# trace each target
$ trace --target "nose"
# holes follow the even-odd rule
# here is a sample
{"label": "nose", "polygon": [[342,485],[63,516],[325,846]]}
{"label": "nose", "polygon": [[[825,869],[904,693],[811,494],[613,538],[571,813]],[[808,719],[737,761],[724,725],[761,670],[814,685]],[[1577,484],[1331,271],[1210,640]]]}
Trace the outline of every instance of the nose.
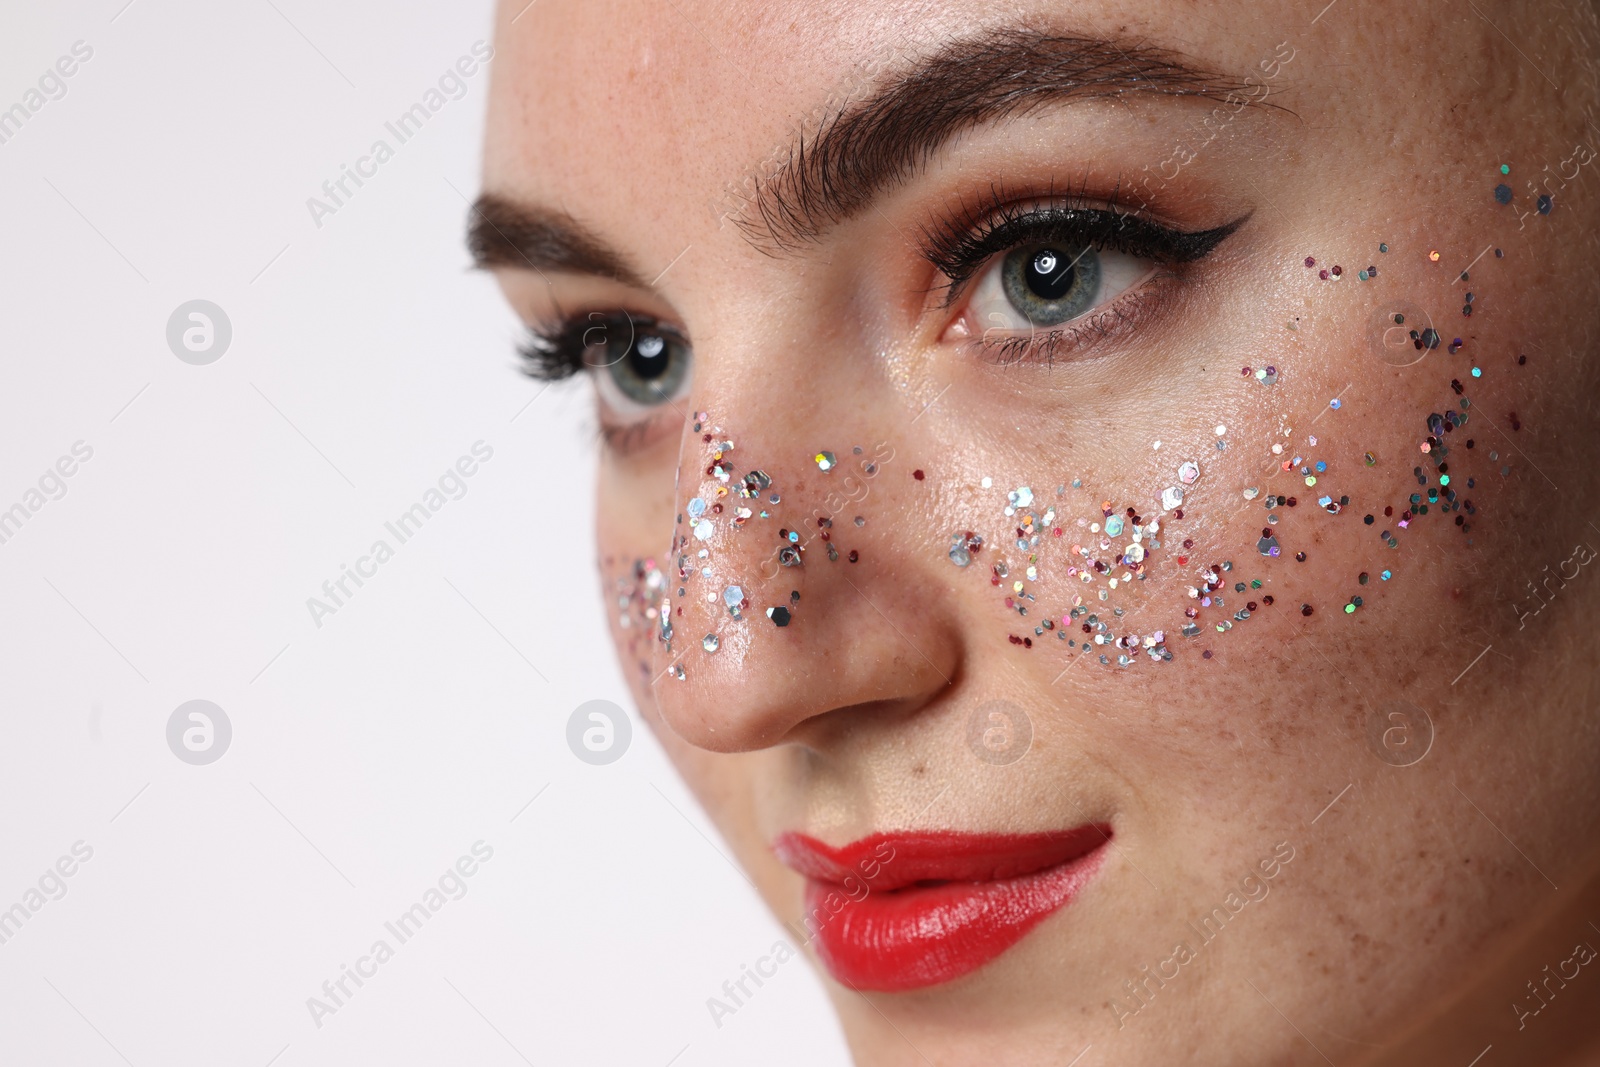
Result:
{"label": "nose", "polygon": [[911,712],[937,698],[957,676],[961,637],[954,614],[935,607],[951,579],[931,565],[954,571],[927,525],[925,477],[902,456],[910,436],[880,416],[821,420],[815,405],[804,418],[793,415],[794,393],[777,399],[764,388],[752,394],[735,389],[698,391],[680,452],[671,550],[662,563],[667,578],[656,651],[655,692],[662,720],[695,746],[719,752],[747,751],[786,742],[809,743],[824,733],[820,723],[855,714]]}

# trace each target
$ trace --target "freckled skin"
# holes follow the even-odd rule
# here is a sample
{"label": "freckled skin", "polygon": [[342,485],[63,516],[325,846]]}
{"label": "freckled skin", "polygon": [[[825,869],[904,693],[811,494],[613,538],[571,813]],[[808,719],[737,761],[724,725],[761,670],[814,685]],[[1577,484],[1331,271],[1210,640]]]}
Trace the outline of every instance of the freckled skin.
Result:
{"label": "freckled skin", "polygon": [[[598,559],[609,604],[645,558],[664,570],[675,638],[670,655],[642,618],[612,632],[641,710],[780,920],[801,915],[802,881],[769,851],[777,834],[798,830],[837,845],[888,828],[1023,832],[1111,823],[1117,846],[1081,897],[988,967],[948,985],[866,999],[824,977],[860,1064],[1063,1062],[1091,1042],[1103,1062],[1465,1064],[1492,1042],[1500,1063],[1593,1063],[1600,978],[1585,971],[1533,1020],[1517,1024],[1525,983],[1597,933],[1600,729],[1593,714],[1599,576],[1586,566],[1534,617],[1529,589],[1584,544],[1600,548],[1593,423],[1600,179],[1581,166],[1541,217],[1526,183],[1592,147],[1600,34],[1588,5],[1491,3],[1413,10],[1343,2],[1323,14],[1278,1],[1214,5],[909,3],[593,5],[549,0],[500,12],[485,188],[570,210],[652,276],[673,262],[653,293],[584,278],[501,271],[508,298],[531,321],[571,308],[619,306],[677,323],[694,346],[694,388],[627,453],[607,452],[598,474]],[[1191,230],[1249,217],[1200,268],[1154,287],[1133,332],[1084,359],[995,367],[942,335],[949,321],[908,243],[957,186],[986,180],[1109,188],[1203,139],[1208,106],[1132,99],[1057,108],[970,135],[798,258],[765,255],[726,216],[742,177],[884,55],[1017,14],[1065,31],[1154,41],[1218,70],[1248,72],[1287,41],[1295,53],[1273,85],[1279,117],[1239,116],[1168,181],[1148,181],[1150,209]],[[1104,500],[1162,522],[1139,581],[1085,584],[1065,572]],[[733,440],[733,480],[763,469],[783,501],[736,531],[724,511],[704,544],[679,520],[690,497],[716,499],[705,432]],[[1139,1011],[1122,983],[1154,967],[1282,841],[1296,857]],[[966,740],[973,709],[1000,698],[1025,710],[1034,735],[1026,757],[1005,766],[976,759]],[[1045,617],[1084,641],[1074,596],[1121,634],[1164,632],[1171,663],[1064,649]],[[1443,339],[1412,367],[1379,358],[1380,310],[1399,301],[1424,309]],[[1409,767],[1380,759],[1369,724],[1404,700],[1432,721],[1429,753]],[[1427,419],[1450,411],[1467,422],[1440,433],[1453,488],[1477,513],[1431,507],[1400,529],[1411,494],[1441,488]],[[1005,493],[1024,485],[1066,532],[1019,551]],[[1200,636],[1179,636],[1198,573],[1224,561],[1219,606],[1199,610]],[[1186,459],[1201,464],[1178,520],[1158,503]],[[804,566],[776,568],[779,528],[804,530]],[[986,542],[965,569],[949,562],[951,535],[971,529]],[[1035,554],[1027,617],[1003,604]],[[709,556],[678,576],[672,539]],[[750,606],[734,621],[720,594],[735,583]],[[1314,487],[1282,461],[1327,462]],[[1270,513],[1281,556],[1256,551]],[[1240,373],[1272,364],[1281,377],[1270,387]],[[788,627],[766,618],[799,590]],[[842,464],[822,473],[810,457],[824,448]],[[1316,503],[1325,494],[1351,503],[1332,516]]]}

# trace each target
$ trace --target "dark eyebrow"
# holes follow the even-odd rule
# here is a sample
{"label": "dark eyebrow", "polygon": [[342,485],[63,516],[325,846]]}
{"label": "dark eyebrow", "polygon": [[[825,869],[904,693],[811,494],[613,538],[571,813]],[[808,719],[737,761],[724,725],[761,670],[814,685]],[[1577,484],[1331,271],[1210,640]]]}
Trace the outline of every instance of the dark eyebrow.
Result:
{"label": "dark eyebrow", "polygon": [[1244,82],[1185,63],[1174,53],[1137,43],[1009,29],[949,43],[887,78],[864,100],[848,102],[832,111],[811,134],[804,131],[784,161],[744,184],[754,192],[734,219],[755,245],[771,253],[818,239],[828,227],[864,209],[882,190],[910,176],[954,136],[977,125],[1069,99],[1104,98],[1132,92],[1223,100],[1250,87]]}
{"label": "dark eyebrow", "polygon": [[646,289],[647,285],[619,253],[566,212],[522,205],[493,193],[481,195],[472,206],[466,242],[478,268],[505,267],[589,274],[609,278],[630,286]]}

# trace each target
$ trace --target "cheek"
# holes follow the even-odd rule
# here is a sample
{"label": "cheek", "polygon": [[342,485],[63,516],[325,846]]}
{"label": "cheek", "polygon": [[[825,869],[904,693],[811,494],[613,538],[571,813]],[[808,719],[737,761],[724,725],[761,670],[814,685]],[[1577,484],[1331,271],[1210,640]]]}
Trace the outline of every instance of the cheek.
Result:
{"label": "cheek", "polygon": [[[1413,365],[1401,369],[1386,361],[1368,321],[1380,300],[1367,290],[1278,348],[1273,364],[1216,357],[1224,375],[1197,398],[1178,399],[1131,431],[1132,419],[1104,437],[1115,443],[1048,458],[1021,457],[979,494],[983,502],[966,519],[973,533],[952,547],[952,557],[990,587],[996,615],[1009,621],[1008,641],[1029,650],[1043,644],[1100,667],[1258,656],[1298,637],[1376,638],[1487,604],[1495,595],[1476,577],[1504,544],[1507,507],[1525,494],[1512,461],[1515,416],[1500,429],[1494,413],[1518,408],[1515,357],[1500,356],[1496,383],[1481,376],[1487,339],[1463,342],[1425,331],[1404,340]],[[1425,637],[1413,628],[1401,648]]]}
{"label": "cheek", "polygon": [[672,520],[672,449],[664,445],[636,462],[623,462],[609,454],[602,456],[596,487],[595,535],[600,593],[618,662],[642,713],[650,722],[655,720],[653,690],[667,664],[659,659],[663,626],[671,620],[663,615],[673,591],[668,553]]}
{"label": "cheek", "polygon": [[[1262,338],[1234,350],[1277,352],[1271,364],[1247,356],[1214,358],[1223,375],[1202,392],[1146,405],[1141,429],[1086,435],[1107,445],[988,456],[990,484],[983,487],[968,470],[960,525],[973,534],[951,545],[961,590],[984,601],[970,628],[974,654],[1015,663],[1045,692],[1077,695],[1128,748],[1151,756],[1181,775],[1198,760],[1213,765],[1271,752],[1280,765],[1306,764],[1315,750],[1370,760],[1369,719],[1395,706],[1444,709],[1450,682],[1495,635],[1517,626],[1504,595],[1503,561],[1529,557],[1514,516],[1538,512],[1539,476],[1515,446],[1527,414],[1539,410],[1507,321],[1431,335],[1402,333],[1410,365],[1401,368],[1383,346],[1381,292],[1356,278],[1295,332],[1293,345]],[[1150,735],[1152,708],[1167,730]],[[1475,627],[1486,632],[1475,644],[1464,634]],[[1476,304],[1493,279],[1477,282]]]}
{"label": "cheek", "polygon": [[1336,577],[1352,567],[1349,548],[1363,519],[1352,510],[1365,471],[1360,448],[1305,428],[1333,424],[1315,417],[1261,410],[1266,390],[1285,388],[1256,381],[1253,369],[1239,380],[1223,382],[1202,413],[1178,412],[1150,419],[1142,437],[1124,431],[1104,450],[1078,450],[1070,467],[1063,457],[1014,459],[1007,476],[976,487],[975,504],[965,518],[972,532],[952,536],[950,560],[963,570],[960,581],[992,603],[992,616],[1007,628],[1005,643],[1067,660],[1087,658],[1087,667],[1162,669],[1181,660],[1208,660],[1215,650],[1254,632],[1273,642],[1302,621],[1301,611],[1337,613],[1349,597]]}
{"label": "cheek", "polygon": [[601,538],[601,573],[602,595],[607,608],[611,637],[622,668],[637,698],[647,691],[652,682],[654,649],[668,620],[663,613],[666,597],[666,577],[655,556],[629,551],[607,551],[607,539]]}

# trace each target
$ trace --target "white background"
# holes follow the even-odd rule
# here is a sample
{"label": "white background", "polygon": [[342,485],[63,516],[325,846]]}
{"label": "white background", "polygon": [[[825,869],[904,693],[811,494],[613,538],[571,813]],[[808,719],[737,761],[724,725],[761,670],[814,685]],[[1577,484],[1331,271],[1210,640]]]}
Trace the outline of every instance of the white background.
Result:
{"label": "white background", "polygon": [[[621,762],[591,768],[567,750],[566,719],[586,699],[629,700],[606,641],[591,540],[592,433],[586,389],[540,389],[514,370],[515,323],[487,277],[469,272],[460,232],[477,180],[486,71],[403,146],[383,129],[491,30],[487,3],[317,5],[309,0],[108,0],[85,4],[11,5],[0,29],[0,110],[13,104],[80,39],[94,54],[0,151],[4,238],[0,261],[0,510],[11,507],[80,439],[94,455],[0,550],[4,696],[0,696],[0,910],[15,904],[80,839],[94,854],[0,949],[0,1063],[85,1065],[534,1064],[830,1064],[846,1058],[817,981],[802,962],[787,963],[747,1006],[715,1028],[705,1001],[781,936],[642,726]],[[320,629],[305,603],[376,539],[479,439],[495,456]],[[375,940],[479,839],[495,852],[453,899],[318,1028],[306,1002]],[[220,304],[233,324],[231,348],[208,367],[179,362],[165,343],[168,315],[195,297]],[[167,718],[192,698],[216,702],[233,723],[232,745],[216,764],[191,767],[167,748]],[[382,136],[397,153],[318,229],[305,202]]]}

